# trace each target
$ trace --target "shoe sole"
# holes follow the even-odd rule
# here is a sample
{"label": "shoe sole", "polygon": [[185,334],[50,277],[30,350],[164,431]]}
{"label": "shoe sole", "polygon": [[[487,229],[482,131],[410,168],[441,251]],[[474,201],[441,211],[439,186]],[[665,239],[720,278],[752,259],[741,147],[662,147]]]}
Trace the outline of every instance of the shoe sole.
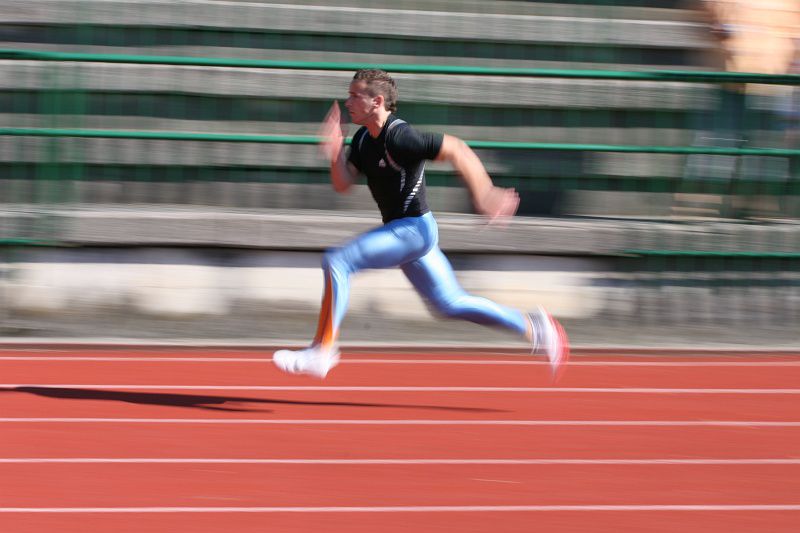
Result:
{"label": "shoe sole", "polygon": [[325,379],[327,375],[332,369],[338,365],[340,358],[340,354],[337,352],[331,356],[329,363],[327,367],[323,372],[307,371],[301,372],[304,374],[320,379]]}
{"label": "shoe sole", "polygon": [[338,365],[340,358],[340,352],[332,353],[328,366],[322,371],[317,371],[313,363],[310,368],[297,369],[296,364],[296,357],[287,362],[282,355],[278,355],[285,350],[280,350],[273,354],[273,362],[276,367],[283,372],[290,375],[305,375],[320,379],[324,379],[331,370]]}

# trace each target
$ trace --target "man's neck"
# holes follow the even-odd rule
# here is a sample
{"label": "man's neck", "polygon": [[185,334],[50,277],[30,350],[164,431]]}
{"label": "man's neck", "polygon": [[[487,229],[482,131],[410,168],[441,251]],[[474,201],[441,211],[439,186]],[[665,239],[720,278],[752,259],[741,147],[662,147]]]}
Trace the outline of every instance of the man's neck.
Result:
{"label": "man's neck", "polygon": [[381,110],[375,114],[374,119],[365,124],[370,134],[373,138],[377,138],[380,134],[388,119],[391,113],[387,110]]}

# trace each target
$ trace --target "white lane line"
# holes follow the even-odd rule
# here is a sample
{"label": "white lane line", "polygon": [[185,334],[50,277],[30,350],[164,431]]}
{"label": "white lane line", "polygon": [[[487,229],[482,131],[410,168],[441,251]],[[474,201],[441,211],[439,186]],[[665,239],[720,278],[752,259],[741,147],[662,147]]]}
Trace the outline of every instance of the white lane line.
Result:
{"label": "white lane line", "polygon": [[259,465],[618,465],[800,465],[800,459],[252,459],[230,458],[1,458],[0,464],[236,464]]}
{"label": "white lane line", "polygon": [[800,389],[794,388],[653,388],[641,387],[496,387],[474,386],[274,386],[179,385],[107,384],[50,384],[24,383],[18,384],[0,383],[0,388],[38,388],[112,390],[120,389],[133,390],[191,390],[254,391],[311,392],[315,391],[336,392],[479,392],[502,393],[593,393],[616,394],[729,394],[760,395],[800,395]]}
{"label": "white lane line", "polygon": [[[231,357],[145,357],[81,356],[30,356],[0,356],[0,361],[53,361],[76,362],[182,362],[191,363],[195,362],[206,363],[271,363],[270,357],[266,355],[259,358]],[[681,361],[570,361],[569,366],[652,367],[800,367],[800,361],[701,361],[695,362]],[[342,359],[339,364],[444,365],[507,366],[548,366],[548,362],[528,359],[521,356],[519,360],[503,360],[435,359],[382,359],[370,358]]]}
{"label": "white lane line", "polygon": [[423,513],[444,512],[544,512],[609,511],[620,512],[685,511],[697,512],[756,511],[770,512],[775,511],[800,511],[800,505],[794,504],[765,505],[755,504],[725,505],[682,505],[507,505],[485,506],[380,506],[278,507],[0,507],[0,513],[135,513],[139,514],[150,513],[402,513],[419,512]]}
{"label": "white lane line", "polygon": [[211,363],[230,362],[242,362],[263,363],[267,362],[271,363],[271,358],[267,356],[260,358],[204,357],[130,357],[70,356],[61,357],[55,356],[34,356],[30,357],[18,356],[0,356],[0,361],[54,361],[77,362],[95,361],[100,362],[207,362]]}
{"label": "white lane line", "polygon": [[621,427],[631,426],[652,427],[800,427],[800,421],[715,421],[706,420],[674,421],[641,420],[459,420],[407,419],[377,419],[373,420],[353,419],[242,419],[212,418],[72,418],[40,418],[6,417],[0,419],[0,423],[66,423],[159,424],[174,424],[291,425],[340,425],[427,426],[533,426],[598,426]]}

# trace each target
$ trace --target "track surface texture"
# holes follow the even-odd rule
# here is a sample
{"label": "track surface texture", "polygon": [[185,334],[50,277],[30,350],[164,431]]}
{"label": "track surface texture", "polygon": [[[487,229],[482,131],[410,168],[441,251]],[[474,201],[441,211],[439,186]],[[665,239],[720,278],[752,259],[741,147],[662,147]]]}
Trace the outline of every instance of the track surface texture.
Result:
{"label": "track surface texture", "polygon": [[510,352],[483,350],[345,350],[341,364],[325,380],[283,375],[270,363],[272,349],[226,348],[30,346],[0,348],[0,531],[17,533],[140,532],[472,532],[795,532],[800,522],[800,354],[576,351],[564,376],[554,384],[545,362]]}

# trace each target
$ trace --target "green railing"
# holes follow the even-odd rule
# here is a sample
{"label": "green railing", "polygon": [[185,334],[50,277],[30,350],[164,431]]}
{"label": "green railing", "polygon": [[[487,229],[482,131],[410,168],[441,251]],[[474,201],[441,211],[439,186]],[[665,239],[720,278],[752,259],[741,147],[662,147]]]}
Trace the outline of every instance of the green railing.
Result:
{"label": "green railing", "polygon": [[66,62],[128,64],[168,65],[241,68],[339,71],[351,72],[363,68],[380,68],[393,73],[448,74],[487,76],[513,76],[547,78],[621,80],[634,81],[712,83],[751,83],[785,85],[800,85],[800,75],[786,74],[781,75],[733,72],[707,72],[668,70],[644,72],[634,72],[599,70],[482,67],[466,66],[347,62],[280,61],[228,58],[205,58],[174,56],[159,56],[120,54],[101,54],[50,52],[24,50],[0,49],[0,59]]}
{"label": "green railing", "polygon": [[[55,62],[166,65],[269,69],[352,71],[361,68],[382,68],[394,73],[451,74],[486,76],[509,76],[545,78],[617,80],[659,82],[718,83],[750,83],[784,85],[800,85],[800,75],[773,75],[752,73],[676,71],[664,70],[648,72],[630,72],[595,70],[471,67],[435,65],[384,64],[254,60],[113,54],[89,54],[0,49],[0,59]],[[260,135],[151,131],[127,131],[65,128],[0,128],[0,135],[9,136],[108,138],[224,142],[245,142],[291,144],[312,144],[317,142],[316,137],[291,135]],[[678,154],[745,155],[788,157],[800,155],[800,150],[775,148],[729,148],[721,147],[613,145],[576,143],[476,141],[468,141],[474,148],[493,149],[576,151]],[[57,113],[57,105],[48,112]]]}
{"label": "green railing", "polygon": [[[255,135],[212,133],[170,132],[43,128],[0,128],[0,136],[43,137],[62,138],[66,137],[83,138],[133,139],[154,140],[219,142],[315,145],[321,141],[318,136],[296,135]],[[650,146],[554,143],[487,141],[468,141],[467,144],[474,148],[485,149],[535,151],[579,151],[635,153],[688,154],[700,154],[738,156],[745,155],[787,157],[800,156],[800,149],[748,148],[695,147],[685,146]],[[351,137],[344,141],[349,145]]]}
{"label": "green railing", "polygon": [[[220,68],[275,69],[303,71],[350,71],[365,67],[380,67],[395,73],[463,75],[489,77],[580,79],[659,83],[677,82],[694,84],[747,83],[782,85],[800,85],[800,76],[720,72],[702,72],[669,70],[641,72],[430,65],[254,60],[230,58],[202,58],[121,54],[98,54],[13,50],[0,50],[0,59],[39,62],[55,67],[65,63],[77,64],[171,65],[187,67]],[[96,139],[176,142],[176,152],[185,142],[287,145],[314,145],[319,141],[316,135],[297,135],[178,131],[150,131],[121,129],[69,127],[0,127],[0,137],[26,139],[45,138],[51,143],[44,148],[48,160],[7,165],[6,177],[14,178],[31,176],[44,182],[82,180],[104,180],[102,176],[130,172],[148,181],[197,179],[214,180],[217,173],[215,168],[194,172],[192,165],[143,163],[118,165],[80,161],[82,148],[73,149],[72,159],[63,157],[69,150],[57,142],[68,139]],[[505,176],[501,173],[497,177],[501,183],[513,183],[523,190],[528,186],[538,190],[566,189],[609,190],[656,192],[703,192],[737,194],[762,193],[776,195],[800,193],[800,182],[794,179],[761,182],[758,177],[733,180],[685,180],[678,178],[561,175],[557,176]],[[682,156],[798,158],[800,149],[772,147],[687,146],[468,140],[468,144],[478,150],[525,153],[531,152],[530,160],[535,166],[538,153],[578,152],[582,153],[660,154]],[[74,117],[73,124],[83,121],[87,89],[81,89],[82,73],[44,70],[45,84],[54,83],[49,97],[46,90],[39,98],[39,108],[54,126],[65,121],[60,115],[65,112]],[[238,171],[245,181],[258,181],[260,170],[271,165],[268,160],[262,165],[226,163],[228,167],[240,167]],[[297,176],[285,164],[269,173],[269,181],[281,182],[280,172],[285,172],[287,182],[298,183]],[[299,181],[327,181],[325,168],[312,166]],[[448,178],[433,171],[429,178],[434,185],[449,185]],[[76,198],[68,183],[61,187],[65,202]],[[53,201],[53,194],[47,193],[46,198]],[[118,146],[114,150],[125,151]]]}
{"label": "green railing", "polygon": [[[0,127],[0,137],[26,139],[42,138],[48,145],[38,145],[39,158],[7,163],[5,175],[17,180],[36,179],[53,181],[120,179],[114,176],[133,176],[134,181],[175,181],[198,176],[207,179],[281,182],[281,171],[290,183],[327,181],[325,166],[306,165],[300,173],[289,161],[274,165],[267,155],[262,162],[237,162],[234,157],[221,164],[205,164],[97,161],[81,160],[81,153],[89,150],[82,146],[68,148],[61,141],[71,139],[94,139],[173,142],[177,155],[190,142],[284,145],[313,145],[319,140],[313,135],[301,135],[124,129],[79,127],[88,115],[90,94],[124,94],[124,88],[103,89],[101,84],[90,89],[81,86],[88,74],[79,70],[59,72],[58,65],[69,63],[82,67],[90,64],[167,65],[186,67],[308,71],[351,71],[364,67],[380,67],[396,73],[515,78],[526,79],[551,78],[631,82],[700,84],[753,83],[772,85],[800,85],[800,76],[666,70],[640,72],[585,70],[336,62],[285,61],[120,54],[97,54],[15,50],[0,50],[0,59],[40,63],[48,67],[39,74],[45,77],[36,97],[20,96],[38,116],[49,117],[47,127]],[[582,174],[568,154],[608,153],[722,157],[784,158],[793,162],[800,154],[800,149],[785,147],[572,143],[466,139],[468,144],[477,150],[521,153],[524,157],[511,170],[495,174],[500,183],[514,185],[523,190],[619,190],[623,191],[785,195],[800,193],[800,183],[788,173],[781,179],[766,179],[756,173],[732,179],[686,179],[682,176],[650,176],[595,174]],[[447,185],[455,182],[448,175],[434,170],[428,174],[432,185]],[[566,130],[583,113],[592,114],[593,109],[576,109],[567,114]],[[158,116],[163,107],[152,102],[144,114],[134,112],[133,116]],[[540,153],[566,153],[564,157],[550,164],[541,159]],[[183,99],[189,100],[203,94],[203,88],[187,87]],[[76,199],[67,183],[64,201]],[[120,153],[126,150],[122,145],[113,145],[110,151]],[[240,113],[233,122],[240,123],[248,118]],[[148,91],[134,90],[133,100]],[[292,98],[287,94],[278,102]]]}

